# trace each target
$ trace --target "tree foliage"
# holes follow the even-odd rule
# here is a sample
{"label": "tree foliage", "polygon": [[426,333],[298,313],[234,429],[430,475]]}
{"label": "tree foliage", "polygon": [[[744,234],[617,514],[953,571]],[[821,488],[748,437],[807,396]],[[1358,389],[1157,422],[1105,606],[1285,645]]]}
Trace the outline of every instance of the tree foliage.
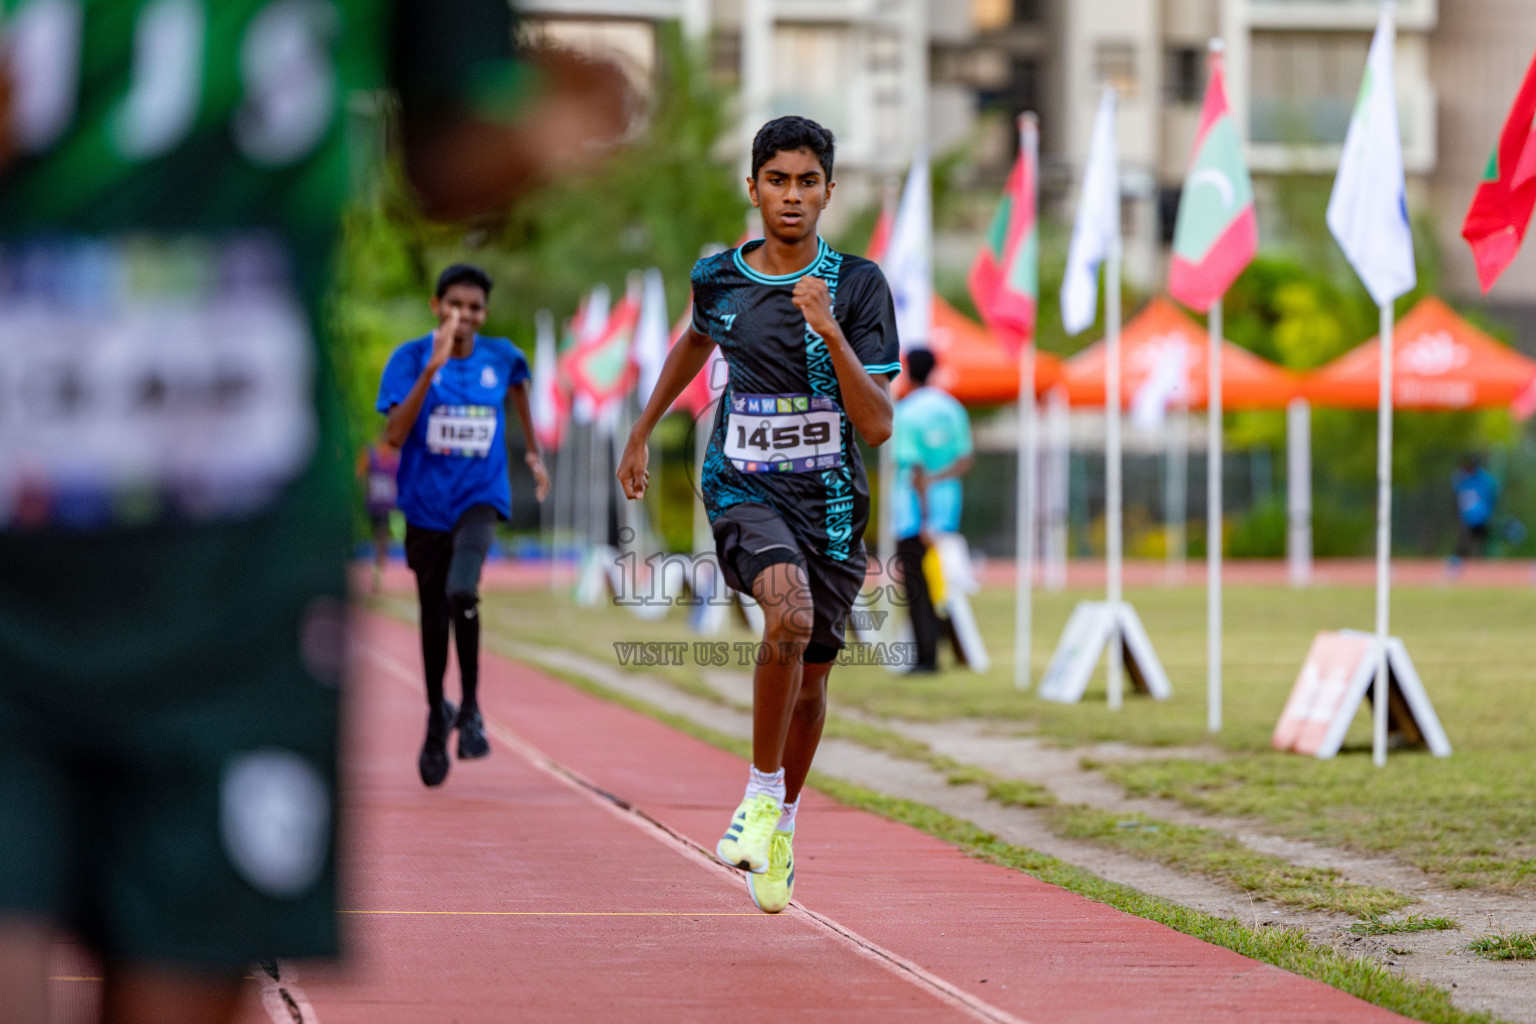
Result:
{"label": "tree foliage", "polygon": [[[621,150],[595,175],[553,181],[498,216],[470,224],[434,225],[417,212],[394,155],[387,152],[369,187],[346,214],[330,312],[349,417],[358,443],[376,434],[381,423],[372,405],[383,364],[397,345],[432,328],[428,304],[435,275],[448,263],[468,260],[486,268],[495,282],[485,333],[511,337],[532,358],[535,314],[545,308],[562,321],[573,313],[583,295],[600,281],[621,295],[629,273],[654,266],[663,271],[672,317],[680,314],[687,299],[689,270],[706,244],[732,242],[741,233],[747,201],[731,167],[717,158],[718,143],[729,124],[721,92],[712,87],[699,56],[690,51],[673,25],[659,28],[654,90],[646,130]],[[387,135],[377,123],[368,130]]]}

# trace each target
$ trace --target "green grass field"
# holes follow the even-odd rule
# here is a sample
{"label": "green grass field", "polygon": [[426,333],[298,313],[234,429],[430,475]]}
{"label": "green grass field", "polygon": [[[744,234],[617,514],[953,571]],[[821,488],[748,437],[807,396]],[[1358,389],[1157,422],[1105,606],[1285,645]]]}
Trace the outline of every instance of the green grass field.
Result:
{"label": "green grass field", "polygon": [[[1522,890],[1536,884],[1536,803],[1529,754],[1536,713],[1536,591],[1520,589],[1427,588],[1397,590],[1394,596],[1393,631],[1404,639],[1456,752],[1443,761],[1416,751],[1394,752],[1384,770],[1371,766],[1367,717],[1362,711],[1340,756],[1328,762],[1269,750],[1268,740],[1314,633],[1324,628],[1370,628],[1374,596],[1368,588],[1230,588],[1225,605],[1225,729],[1214,739],[1205,732],[1205,594],[1200,588],[1152,588],[1128,591],[1172,679],[1175,697],[1163,703],[1132,697],[1117,714],[1105,708],[1102,669],[1081,705],[1053,705],[1012,687],[1012,595],[1006,589],[977,594],[975,607],[996,664],[986,675],[960,671],[909,679],[876,667],[843,666],[832,677],[834,708],[857,708],[880,716],[932,720],[957,717],[989,718],[1067,746],[1109,740],[1152,746],[1210,744],[1214,758],[1111,764],[1101,769],[1135,793],[1160,794],[1212,811],[1260,817],[1285,834],[1402,858],[1457,886]],[[658,623],[642,622],[621,608],[576,609],[565,594],[517,592],[487,595],[487,626],[510,638],[568,647],[617,665],[616,641],[692,641],[680,608]],[[1033,678],[1038,679],[1075,601],[1097,593],[1036,594]],[[683,665],[642,667],[697,692],[707,691],[691,647]],[[748,643],[752,636],[739,625],[723,640]]]}

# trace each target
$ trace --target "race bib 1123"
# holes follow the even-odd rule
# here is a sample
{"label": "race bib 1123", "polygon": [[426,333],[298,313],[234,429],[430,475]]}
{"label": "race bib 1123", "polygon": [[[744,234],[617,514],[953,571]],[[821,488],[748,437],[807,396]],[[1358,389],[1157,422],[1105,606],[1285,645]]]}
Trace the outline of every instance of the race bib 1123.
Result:
{"label": "race bib 1123", "polygon": [[738,470],[753,473],[797,473],[840,466],[843,461],[842,432],[842,411],[836,402],[827,396],[789,394],[785,395],[732,395],[726,425],[724,452]]}
{"label": "race bib 1123", "polygon": [[460,406],[439,406],[433,409],[428,418],[426,443],[430,453],[437,455],[486,458],[490,453],[495,439],[498,420],[496,409],[490,406],[464,405]]}

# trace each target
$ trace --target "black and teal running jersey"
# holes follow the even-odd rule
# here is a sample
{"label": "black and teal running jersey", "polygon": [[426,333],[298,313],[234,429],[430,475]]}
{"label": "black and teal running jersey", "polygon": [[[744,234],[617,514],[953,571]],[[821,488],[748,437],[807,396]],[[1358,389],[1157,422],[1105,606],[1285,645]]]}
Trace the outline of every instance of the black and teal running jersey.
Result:
{"label": "black and teal running jersey", "polygon": [[867,480],[852,424],[842,410],[842,396],[827,343],[813,332],[791,298],[795,283],[808,274],[826,281],[835,317],[867,373],[891,377],[899,372],[899,350],[893,298],[880,268],[868,260],[835,252],[822,240],[815,260],[797,274],[767,276],[749,267],[742,254],[763,243],[759,241],[698,261],[693,271],[694,329],[717,342],[730,370],[705,460],[701,490],[711,522],[732,506],[750,502],[764,503],[780,514],[810,550],[837,563],[860,557],[869,504]]}

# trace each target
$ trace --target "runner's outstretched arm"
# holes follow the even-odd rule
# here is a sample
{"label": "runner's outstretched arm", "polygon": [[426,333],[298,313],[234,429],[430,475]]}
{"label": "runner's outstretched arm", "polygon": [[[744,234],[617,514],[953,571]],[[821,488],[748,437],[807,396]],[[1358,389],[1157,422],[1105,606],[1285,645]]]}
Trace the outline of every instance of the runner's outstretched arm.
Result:
{"label": "runner's outstretched arm", "polygon": [[543,503],[549,491],[549,479],[539,451],[537,435],[534,429],[526,380],[508,389],[508,402],[513,406],[522,428],[527,449],[525,462],[534,474],[536,485],[535,496],[537,501]]}
{"label": "runner's outstretched arm", "polygon": [[715,345],[714,340],[690,327],[681,339],[672,347],[645,408],[631,430],[617,473],[627,499],[634,500],[643,497],[648,483],[648,440],[655,426],[688,384],[704,367]]}
{"label": "runner's outstretched arm", "polygon": [[833,362],[846,414],[867,444],[876,448],[892,436],[893,410],[887,377],[868,374],[835,318],[826,281],[816,277],[806,276],[797,281],[792,299],[803,314],[809,327],[825,341]]}

